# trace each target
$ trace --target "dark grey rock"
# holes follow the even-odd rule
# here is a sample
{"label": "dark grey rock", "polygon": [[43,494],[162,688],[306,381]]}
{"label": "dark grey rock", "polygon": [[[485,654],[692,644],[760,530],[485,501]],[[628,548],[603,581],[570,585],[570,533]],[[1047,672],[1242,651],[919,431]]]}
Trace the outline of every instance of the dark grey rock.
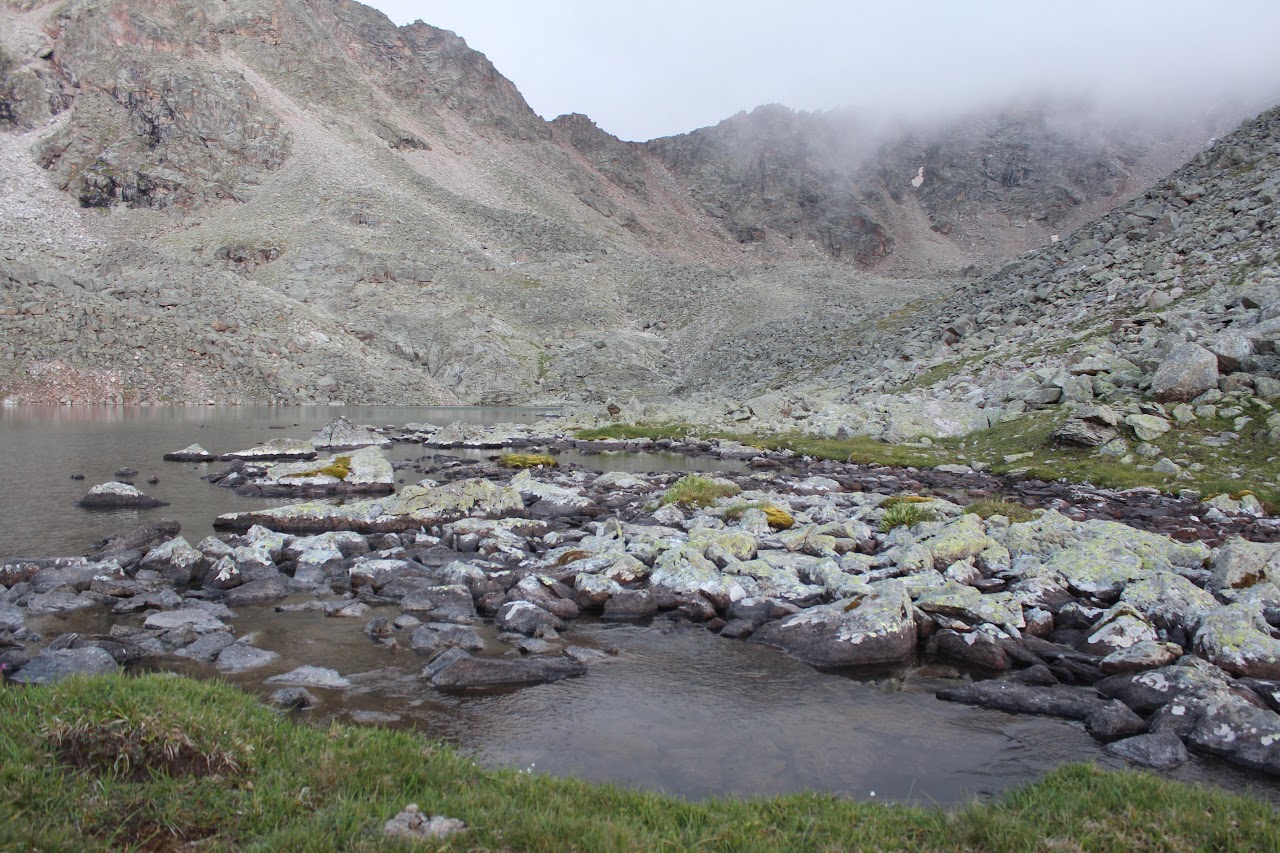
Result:
{"label": "dark grey rock", "polygon": [[945,701],[952,701],[1014,713],[1062,717],[1077,720],[1084,720],[1104,706],[1105,702],[1092,689],[1061,686],[1033,686],[1005,680],[995,681],[978,682],[940,691],[936,696]]}
{"label": "dark grey rock", "polygon": [[119,668],[112,654],[101,648],[89,646],[84,648],[46,650],[35,656],[10,679],[16,682],[32,684],[51,684],[75,674],[97,675],[115,672]]}
{"label": "dark grey rock", "polygon": [[1107,751],[1133,763],[1157,769],[1170,769],[1186,762],[1190,758],[1187,749],[1177,735],[1167,732],[1161,733],[1143,734],[1109,743],[1105,747]]}
{"label": "dark grey rock", "polygon": [[1112,700],[1096,710],[1085,719],[1085,727],[1096,740],[1108,742],[1147,732],[1147,723],[1125,704],[1117,700]]}
{"label": "dark grey rock", "polygon": [[461,649],[453,648],[440,654],[423,669],[421,676],[436,687],[458,689],[526,685],[550,682],[586,674],[587,666],[566,657],[542,657],[507,660],[474,658]]}
{"label": "dark grey rock", "polygon": [[526,601],[513,601],[503,605],[495,616],[495,626],[500,630],[511,631],[528,636],[532,636],[548,628],[555,630],[563,628],[565,623],[559,618],[536,604]]}
{"label": "dark grey rock", "polygon": [[223,600],[230,606],[237,606],[249,604],[259,604],[283,599],[290,594],[290,588],[286,579],[282,574],[275,577],[252,581],[228,590]]}

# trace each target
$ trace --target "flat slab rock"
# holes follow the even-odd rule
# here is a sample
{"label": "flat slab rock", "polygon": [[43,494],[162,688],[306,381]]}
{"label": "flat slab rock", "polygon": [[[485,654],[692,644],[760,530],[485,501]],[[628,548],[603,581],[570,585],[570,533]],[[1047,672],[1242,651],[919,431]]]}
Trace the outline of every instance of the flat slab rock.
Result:
{"label": "flat slab rock", "polygon": [[552,682],[585,674],[588,667],[577,661],[564,657],[509,660],[476,658],[458,648],[452,648],[437,656],[420,673],[435,687],[461,689],[528,685]]}
{"label": "flat slab rock", "polygon": [[1011,681],[989,680],[943,690],[936,693],[939,699],[988,708],[1013,713],[1061,717],[1074,720],[1085,720],[1106,706],[1107,702],[1090,690],[1059,686],[1035,686]]}
{"label": "flat slab rock", "polygon": [[76,505],[88,509],[146,508],[167,506],[168,502],[157,499],[126,483],[113,481],[94,486],[83,497],[76,501]]}

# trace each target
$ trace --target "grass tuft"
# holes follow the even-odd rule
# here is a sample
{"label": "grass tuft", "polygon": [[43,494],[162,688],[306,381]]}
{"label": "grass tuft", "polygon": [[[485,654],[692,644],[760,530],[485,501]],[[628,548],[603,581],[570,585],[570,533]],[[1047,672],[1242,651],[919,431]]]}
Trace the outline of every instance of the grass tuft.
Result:
{"label": "grass tuft", "polygon": [[965,512],[975,514],[984,519],[999,515],[1008,518],[1010,522],[1016,523],[1029,521],[1036,517],[1032,510],[1020,504],[1013,502],[1006,498],[993,498],[973,501],[965,508]]}
{"label": "grass tuft", "polygon": [[689,474],[684,476],[669,488],[660,500],[663,505],[676,504],[688,507],[709,507],[721,498],[735,495],[741,492],[741,488],[732,483],[695,474]]}
{"label": "grass tuft", "polygon": [[888,532],[900,526],[911,527],[921,522],[937,520],[936,513],[931,509],[912,502],[899,502],[890,506],[883,516],[880,526],[880,532]]}
{"label": "grass tuft", "polygon": [[198,734],[183,730],[153,714],[143,714],[131,718],[121,717],[109,720],[81,719],[66,721],[56,718],[43,728],[44,735],[64,761],[74,767],[101,775],[112,774],[135,782],[158,776],[205,776],[217,774],[236,775],[240,769],[240,762],[234,753],[217,744],[197,742]]}

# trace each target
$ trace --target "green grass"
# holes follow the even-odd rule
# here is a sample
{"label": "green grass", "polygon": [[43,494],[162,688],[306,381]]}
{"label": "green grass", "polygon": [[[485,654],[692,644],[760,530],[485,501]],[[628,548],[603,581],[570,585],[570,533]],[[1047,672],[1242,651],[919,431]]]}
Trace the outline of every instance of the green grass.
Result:
{"label": "green grass", "polygon": [[680,439],[688,436],[694,431],[690,425],[674,423],[662,424],[617,424],[599,428],[582,430],[574,434],[576,438],[584,440],[598,440],[602,439],[623,440],[649,439],[654,440],[665,438]]}
{"label": "green grass", "polygon": [[[1052,442],[1052,433],[1069,414],[1066,406],[1035,411],[963,437],[936,440],[931,444],[890,444],[868,436],[853,436],[845,439],[823,438],[797,433],[758,434],[709,430],[701,432],[687,423],[640,426],[618,425],[578,434],[582,438],[683,438],[695,435],[705,438],[731,440],[768,450],[787,450],[802,456],[859,464],[874,464],[901,467],[926,467],[959,463],[984,466],[994,474],[1021,473],[1028,477],[1050,481],[1060,479],[1107,488],[1155,487],[1169,492],[1192,488],[1204,495],[1252,490],[1271,514],[1280,513],[1280,447],[1252,434],[1265,422],[1267,411],[1245,408],[1254,421],[1241,431],[1241,438],[1225,449],[1206,446],[1199,439],[1234,427],[1229,419],[1203,420],[1175,427],[1151,443],[1172,460],[1187,468],[1185,479],[1148,470],[1157,458],[1138,461],[1147,467],[1122,462],[1089,449],[1060,446]],[[1029,452],[1034,456],[1007,462],[1003,458]],[[1243,473],[1239,480],[1223,473],[1234,467]],[[1137,442],[1125,431],[1132,448]],[[1192,465],[1204,466],[1200,471],[1191,470]]]}
{"label": "green grass", "polygon": [[507,453],[501,455],[498,460],[498,464],[502,467],[510,469],[525,469],[539,467],[555,467],[558,463],[552,455],[544,453]]}
{"label": "green grass", "polygon": [[719,498],[735,495],[741,492],[740,488],[732,483],[721,481],[695,474],[689,474],[684,476],[670,487],[660,500],[663,505],[674,504],[689,507],[705,507],[713,505]]}
{"label": "green grass", "polygon": [[[976,803],[953,811],[854,802],[830,795],[801,794],[769,799],[690,802],[664,795],[504,770],[484,771],[448,747],[403,730],[297,724],[230,685],[156,675],[73,678],[54,687],[0,690],[0,850],[174,850],[188,843],[201,850],[696,850],[719,851],[822,850],[1125,850],[1278,849],[1280,828],[1274,809],[1262,801],[1166,781],[1145,773],[1103,771],[1087,765],[1070,765],[993,803]],[[446,841],[415,848],[382,837],[382,824],[408,804],[465,821],[469,830]],[[81,760],[63,735],[73,729],[84,743],[122,744],[137,761],[124,768],[109,760]],[[189,761],[165,759],[167,743]]]}

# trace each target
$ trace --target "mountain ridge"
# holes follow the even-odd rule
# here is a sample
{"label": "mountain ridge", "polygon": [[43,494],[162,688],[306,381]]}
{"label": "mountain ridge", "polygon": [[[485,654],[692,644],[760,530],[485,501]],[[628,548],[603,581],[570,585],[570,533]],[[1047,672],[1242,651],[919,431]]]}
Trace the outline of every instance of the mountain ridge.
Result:
{"label": "mountain ridge", "polygon": [[[645,143],[621,142],[579,115],[543,121],[487,59],[454,34],[420,23],[397,28],[376,10],[348,1],[78,0],[64,5],[29,3],[5,6],[0,111],[7,158],[31,158],[45,173],[9,161],[3,177],[12,199],[37,199],[2,231],[6,286],[0,354],[0,397],[102,401],[72,381],[56,392],[53,365],[119,374],[111,401],[585,402],[617,397],[664,398],[719,374],[739,376],[738,357],[761,341],[800,336],[794,360],[803,371],[805,328],[851,328],[949,285],[965,269],[1039,245],[1140,184],[1177,149],[1198,144],[1207,127],[1167,143],[1076,139],[1052,127],[1050,107],[973,120],[973,126],[878,141],[847,129],[855,118],[764,108],[689,134]],[[1066,193],[1045,208],[1043,185]],[[760,351],[762,365],[779,354],[771,343]],[[41,181],[63,191],[55,203]]]}

